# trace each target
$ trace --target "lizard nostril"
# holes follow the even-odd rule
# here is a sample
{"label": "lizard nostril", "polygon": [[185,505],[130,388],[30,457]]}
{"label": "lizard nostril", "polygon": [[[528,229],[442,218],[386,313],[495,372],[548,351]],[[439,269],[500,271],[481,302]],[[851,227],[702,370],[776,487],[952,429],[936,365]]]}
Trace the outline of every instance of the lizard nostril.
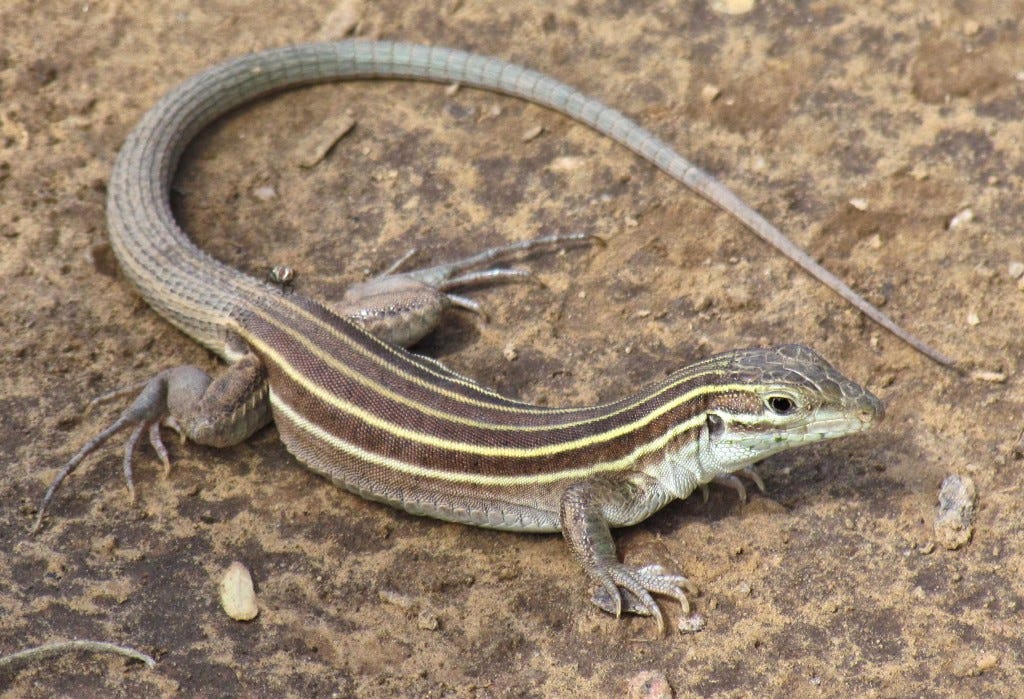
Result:
{"label": "lizard nostril", "polygon": [[869,396],[869,399],[858,412],[858,416],[861,421],[867,424],[877,422],[883,419],[885,411],[884,406],[878,399],[873,396]]}

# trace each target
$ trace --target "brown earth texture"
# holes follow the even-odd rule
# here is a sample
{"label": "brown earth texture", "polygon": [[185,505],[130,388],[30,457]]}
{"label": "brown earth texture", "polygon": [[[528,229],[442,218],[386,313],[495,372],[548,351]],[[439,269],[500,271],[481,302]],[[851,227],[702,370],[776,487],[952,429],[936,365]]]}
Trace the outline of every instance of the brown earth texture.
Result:
{"label": "brown earth texture", "polygon": [[[0,669],[3,696],[584,697],[662,696],[640,673],[659,672],[675,696],[898,697],[1020,696],[1023,679],[1024,477],[1015,446],[1024,425],[1021,326],[1024,315],[1024,2],[598,0],[561,3],[455,0],[248,2],[4,0],[0,13],[0,655],[55,641],[93,638],[136,648],[156,658],[155,668],[112,654],[64,653]],[[107,243],[105,186],[118,148],[135,122],[169,87],[220,60],[268,47],[347,35],[453,46],[499,56],[551,74],[626,112],[732,188],[819,260],[901,323],[963,363],[964,374],[940,368],[881,330],[723,213],[614,143],[545,109],[481,91],[396,82],[326,85],[283,93],[237,111],[205,131],[186,154],[172,198],[180,220],[201,247],[225,262],[261,277],[273,263],[293,266],[300,292],[326,297],[384,268],[412,247],[423,262],[451,259],[501,242],[560,232],[596,233],[607,245],[537,257],[528,263],[543,284],[509,284],[474,290],[490,322],[456,310],[417,350],[511,396],[542,404],[585,404],[619,397],[689,362],[729,348],[800,341],[884,399],[888,417],[871,432],[774,456],[759,466],[768,488],[744,504],[727,487],[671,505],[645,522],[616,534],[627,562],[657,562],[684,572],[701,588],[692,605],[707,623],[699,633],[679,632],[680,606],[665,601],[669,630],[659,638],[649,618],[615,619],[590,606],[588,586],[559,536],[502,533],[418,518],[350,495],[301,467],[268,427],[240,446],[220,450],[169,442],[174,469],[166,475],[147,445],[135,464],[138,501],[130,502],[120,472],[120,436],[85,463],[56,496],[40,534],[27,534],[44,491],[64,461],[117,415],[116,404],[84,413],[91,398],[183,362],[217,370],[218,360],[150,311],[119,271]],[[971,478],[978,494],[971,541],[951,551],[935,535],[939,485],[951,473]],[[219,579],[235,559],[251,569],[261,613],[251,622],[232,621],[220,608]],[[325,121],[348,115],[356,125],[316,166],[301,168],[303,141]]]}

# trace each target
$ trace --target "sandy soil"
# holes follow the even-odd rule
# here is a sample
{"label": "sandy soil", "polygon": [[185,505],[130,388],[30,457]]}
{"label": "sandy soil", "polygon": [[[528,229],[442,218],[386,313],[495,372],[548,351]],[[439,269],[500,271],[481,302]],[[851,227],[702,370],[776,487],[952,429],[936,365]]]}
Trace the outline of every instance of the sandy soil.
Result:
{"label": "sandy soil", "polygon": [[[111,656],[71,655],[0,674],[0,687],[14,696],[618,696],[640,671],[662,671],[678,696],[1013,696],[1024,680],[1020,621],[1024,576],[1021,462],[1013,451],[1024,420],[1020,341],[1024,299],[1018,280],[1024,213],[1024,3],[963,0],[922,11],[914,1],[763,3],[738,16],[718,11],[731,2],[482,2],[278,3],[5,1],[0,14],[0,502],[0,653],[71,637],[126,643],[158,657],[154,670]],[[135,121],[171,85],[225,57],[343,32],[352,18],[355,34],[456,46],[498,55],[544,70],[624,110],[721,178],[839,275],[925,339],[988,375],[981,381],[938,368],[871,324],[719,211],[611,143],[543,109],[476,91],[393,83],[322,86],[269,99],[219,122],[190,149],[175,191],[179,216],[203,248],[256,275],[277,262],[297,267],[302,291],[330,296],[417,245],[434,261],[540,233],[587,231],[606,237],[607,247],[541,258],[532,265],[545,285],[508,286],[476,293],[493,315],[489,325],[457,312],[420,350],[502,391],[531,401],[575,405],[615,397],[698,357],[736,346],[798,341],[811,345],[887,401],[888,419],[874,432],[772,458],[760,468],[770,489],[744,505],[726,488],[677,504],[617,537],[627,560],[657,560],[686,572],[703,590],[693,605],[708,621],[702,633],[655,638],[650,620],[613,620],[590,607],[584,581],[558,537],[497,533],[420,519],[347,495],[298,466],[268,428],[242,447],[216,450],[173,444],[174,471],[166,477],[148,449],[137,466],[138,504],[127,501],[116,444],[88,463],[62,490],[40,536],[26,536],[40,496],[62,462],[112,418],[114,407],[82,415],[89,398],[183,361],[216,368],[213,358],[150,311],[116,270],[104,231],[105,182],[119,145]],[[938,485],[951,472],[973,477],[979,505],[972,542],[954,552],[934,543]],[[229,620],[216,601],[219,575],[236,558],[253,570],[262,612],[251,624]],[[358,124],[316,168],[298,168],[300,141],[320,122],[348,111]]]}

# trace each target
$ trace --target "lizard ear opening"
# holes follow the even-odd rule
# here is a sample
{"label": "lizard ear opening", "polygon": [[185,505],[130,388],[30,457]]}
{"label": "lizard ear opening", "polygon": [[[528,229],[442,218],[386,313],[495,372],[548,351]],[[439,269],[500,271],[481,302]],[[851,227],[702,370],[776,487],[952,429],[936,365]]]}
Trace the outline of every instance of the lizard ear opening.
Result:
{"label": "lizard ear opening", "polygon": [[706,417],[706,424],[710,437],[716,437],[722,434],[725,430],[725,422],[721,416],[713,413],[708,413]]}

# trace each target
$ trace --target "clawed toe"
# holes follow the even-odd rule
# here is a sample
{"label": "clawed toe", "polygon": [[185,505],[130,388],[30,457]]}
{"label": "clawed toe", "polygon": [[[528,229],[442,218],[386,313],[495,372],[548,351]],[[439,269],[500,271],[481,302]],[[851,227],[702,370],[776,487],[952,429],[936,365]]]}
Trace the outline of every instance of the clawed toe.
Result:
{"label": "clawed toe", "polygon": [[473,299],[461,295],[449,293],[445,293],[444,295],[452,306],[464,309],[480,316],[484,323],[488,322],[489,317],[481,304]]}
{"label": "clawed toe", "polygon": [[[671,573],[661,565],[652,564],[642,567],[639,572],[645,576],[650,576],[664,582],[673,587],[676,592],[684,591],[692,595],[699,595],[699,588],[687,578],[683,575]],[[661,592],[656,589],[652,589],[653,592]],[[669,596],[677,596],[675,593]],[[684,599],[686,595],[681,595]]]}
{"label": "clawed toe", "polygon": [[601,581],[592,596],[592,602],[604,611],[619,617],[623,612],[644,616],[652,616],[655,620],[661,633],[664,629],[664,619],[660,609],[652,594],[670,597],[679,602],[685,615],[691,611],[687,594],[698,594],[698,589],[684,576],[670,573],[660,565],[649,565],[637,568],[620,564],[607,571],[607,576]]}
{"label": "clawed toe", "polygon": [[435,287],[440,291],[445,292],[454,289],[477,284],[488,284],[507,281],[520,281],[526,279],[535,280],[533,273],[528,270],[513,268],[491,268],[472,272],[449,278]]}
{"label": "clawed toe", "polygon": [[378,277],[385,277],[395,274],[405,263],[419,252],[419,248],[411,248],[396,260],[387,268],[378,275]]}
{"label": "clawed toe", "polygon": [[105,403],[122,398],[133,393],[140,391],[151,381],[148,379],[127,385],[93,398],[86,406],[84,410],[84,414],[88,415],[92,410]]}
{"label": "clawed toe", "polygon": [[[736,491],[741,502],[747,502],[747,493],[746,488],[738,476],[734,474],[723,474],[715,477],[714,482],[719,485],[727,487]],[[759,474],[751,468],[744,468],[736,472],[753,482],[761,493],[766,492],[765,484]],[[707,495],[706,488],[702,485],[702,492],[704,492],[704,501],[707,502]]]}
{"label": "clawed toe", "polygon": [[732,474],[721,475],[715,476],[714,481],[716,484],[727,487],[735,491],[740,501],[744,503],[747,501],[747,495],[745,487],[738,477]]}
{"label": "clawed toe", "polygon": [[519,253],[530,252],[537,248],[556,246],[566,247],[578,243],[586,243],[601,242],[598,237],[588,234],[577,233],[573,234],[544,236],[494,247],[473,255],[451,262],[401,273],[396,271],[409,259],[415,251],[408,253],[382,273],[378,278],[399,274],[423,283],[442,292],[455,287],[484,282],[512,280],[532,277],[531,273],[527,271],[502,267],[494,267],[473,270]]}
{"label": "clawed toe", "polygon": [[766,493],[766,487],[762,478],[754,469],[747,467],[738,472],[753,482],[761,493]]}
{"label": "clawed toe", "polygon": [[150,424],[148,428],[148,435],[149,441],[161,462],[162,462],[167,473],[170,469],[170,463],[169,454],[162,440],[160,433],[161,422],[157,421]]}

